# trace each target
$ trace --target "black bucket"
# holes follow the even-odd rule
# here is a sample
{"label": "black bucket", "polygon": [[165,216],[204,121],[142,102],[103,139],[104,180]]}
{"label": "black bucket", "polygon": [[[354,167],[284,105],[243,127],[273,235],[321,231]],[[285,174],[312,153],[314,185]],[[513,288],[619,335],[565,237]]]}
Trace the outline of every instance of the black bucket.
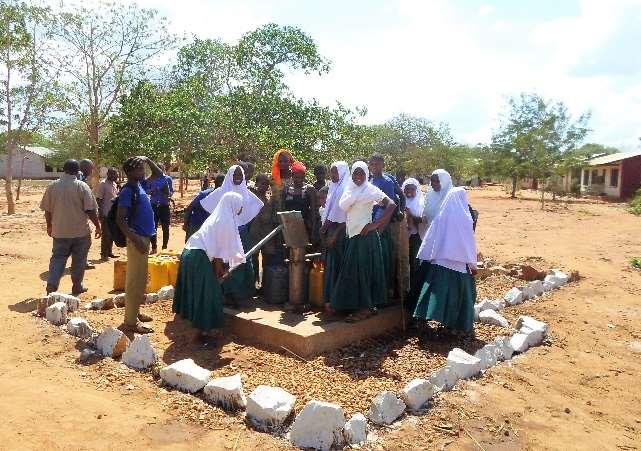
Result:
{"label": "black bucket", "polygon": [[263,293],[265,302],[272,304],[282,304],[287,302],[289,289],[289,271],[287,266],[281,265],[270,265],[263,268]]}

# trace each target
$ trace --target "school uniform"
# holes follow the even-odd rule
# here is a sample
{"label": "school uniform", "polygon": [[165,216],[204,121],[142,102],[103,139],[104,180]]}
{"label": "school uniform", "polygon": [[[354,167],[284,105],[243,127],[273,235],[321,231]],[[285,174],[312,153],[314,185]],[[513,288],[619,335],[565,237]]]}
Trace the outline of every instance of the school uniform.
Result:
{"label": "school uniform", "polygon": [[238,213],[243,205],[243,198],[239,193],[229,192],[223,195],[215,209],[198,230],[188,240],[182,253],[177,279],[172,311],[192,323],[193,327],[205,331],[223,327],[223,289],[213,269],[212,261],[217,258],[221,260],[232,268],[241,265],[245,262],[244,251],[238,229]]}

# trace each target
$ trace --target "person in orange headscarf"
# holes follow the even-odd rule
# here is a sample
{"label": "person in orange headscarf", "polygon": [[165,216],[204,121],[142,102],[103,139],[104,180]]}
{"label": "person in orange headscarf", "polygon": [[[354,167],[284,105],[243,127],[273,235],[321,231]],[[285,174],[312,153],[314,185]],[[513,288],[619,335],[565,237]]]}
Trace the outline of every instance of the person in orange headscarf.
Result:
{"label": "person in orange headscarf", "polygon": [[310,241],[315,249],[319,244],[320,239],[319,232],[320,226],[319,221],[317,191],[313,186],[305,182],[306,172],[306,166],[301,162],[295,161],[291,167],[292,177],[291,175],[292,183],[283,189],[282,195],[283,199],[283,207],[285,211],[300,211],[304,220]]}
{"label": "person in orange headscarf", "polygon": [[279,149],[274,155],[272,165],[271,190],[276,212],[277,211],[283,211],[282,197],[283,190],[285,190],[291,185],[292,173],[292,166],[295,162],[295,161],[290,151],[286,149]]}

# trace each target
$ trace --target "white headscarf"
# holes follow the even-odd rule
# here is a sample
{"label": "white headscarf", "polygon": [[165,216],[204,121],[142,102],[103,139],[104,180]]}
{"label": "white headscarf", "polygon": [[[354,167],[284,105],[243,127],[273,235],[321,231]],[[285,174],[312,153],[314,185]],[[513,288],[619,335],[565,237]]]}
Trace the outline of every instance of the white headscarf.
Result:
{"label": "white headscarf", "polygon": [[352,176],[356,169],[361,169],[365,174],[365,181],[359,186],[354,183],[351,177],[339,201],[340,208],[347,212],[355,203],[374,203],[379,201],[386,195],[381,196],[382,191],[373,184],[369,182],[369,170],[367,164],[362,161],[357,161],[352,165],[351,172]]}
{"label": "white headscarf", "polygon": [[233,192],[227,192],[222,195],[216,207],[212,213],[205,221],[198,231],[193,234],[186,243],[185,247],[191,249],[201,249],[205,251],[210,260],[219,258],[233,267],[245,262],[244,252],[238,229],[241,215],[237,214],[244,208],[244,202],[241,194]]}
{"label": "white headscarf", "polygon": [[[228,192],[235,192],[241,195],[243,199],[243,209],[239,219],[238,225],[241,226],[248,224],[260,211],[264,204],[257,196],[248,189],[243,168],[238,165],[233,165],[228,170],[222,185],[200,201],[202,207],[211,214],[214,211],[224,194]],[[238,185],[233,184],[233,175],[238,167],[243,175],[243,181]]]}
{"label": "white headscarf", "polygon": [[352,165],[351,175],[358,169],[362,169],[365,174],[365,180],[359,187],[354,183],[351,178],[339,201],[339,207],[346,212],[346,225],[348,237],[351,238],[361,232],[366,225],[372,222],[372,206],[387,196],[380,189],[368,181],[369,177],[369,171],[366,163],[359,161]]}
{"label": "white headscarf", "polygon": [[441,186],[440,191],[436,192],[429,186],[426,198],[424,211],[423,212],[423,217],[427,219],[427,226],[435,218],[439,211],[445,198],[452,187],[452,180],[450,175],[445,169],[437,169],[430,175],[437,175]]}
{"label": "white headscarf", "polygon": [[[425,203],[425,198],[419,182],[414,178],[408,178],[402,185],[403,192],[407,185],[416,186],[416,196],[410,199],[406,197],[406,207],[414,217],[421,218],[423,214]],[[421,238],[423,238],[427,229],[426,224],[423,222],[418,225],[418,232]],[[415,234],[415,231],[411,232]]]}
{"label": "white headscarf", "polygon": [[331,182],[329,188],[325,207],[323,212],[322,219],[323,224],[327,220],[336,223],[346,223],[346,212],[339,207],[339,202],[344,191],[350,181],[349,172],[349,165],[344,161],[338,161],[333,163],[330,169],[334,167],[337,169],[339,178],[338,182]]}
{"label": "white headscarf", "polygon": [[477,259],[476,242],[473,229],[473,222],[469,212],[467,196],[464,188],[451,188],[444,200],[440,210],[431,223],[418,252],[418,258],[425,261],[444,260],[468,264],[472,264],[475,268]]}

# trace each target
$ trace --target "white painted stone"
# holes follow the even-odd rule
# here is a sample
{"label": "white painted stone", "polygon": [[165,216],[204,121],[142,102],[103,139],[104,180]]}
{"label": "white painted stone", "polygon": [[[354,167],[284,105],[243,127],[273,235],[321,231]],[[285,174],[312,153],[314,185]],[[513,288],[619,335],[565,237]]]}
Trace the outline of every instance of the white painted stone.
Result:
{"label": "white painted stone", "polygon": [[281,426],[292,411],[296,397],[281,388],[262,385],[260,385],[248,396],[247,401],[246,415],[249,421],[256,427],[260,429],[266,429]]}
{"label": "white painted stone", "polygon": [[108,298],[102,299],[98,298],[91,301],[90,305],[90,309],[95,310],[105,310],[112,309],[114,306],[113,298]]}
{"label": "white painted stone", "polygon": [[197,365],[192,359],[183,359],[161,369],[160,376],[164,382],[185,392],[194,393],[200,390],[209,382],[211,373],[210,371]]}
{"label": "white painted stone", "polygon": [[496,312],[497,311],[487,309],[479,313],[479,322],[498,326],[503,327],[509,327],[509,323],[507,319],[503,317],[500,313]]}
{"label": "white painted stone", "polygon": [[172,285],[168,285],[159,289],[157,293],[158,295],[158,300],[172,300],[174,296],[174,288]]}
{"label": "white painted stone", "polygon": [[527,336],[527,343],[529,347],[539,346],[543,342],[544,336],[543,332],[540,330],[531,329],[529,326],[524,326],[519,329],[519,333]]}
{"label": "white painted stone", "polygon": [[357,413],[350,418],[344,426],[343,431],[345,442],[350,445],[358,445],[364,443],[367,439],[367,418],[361,413]]}
{"label": "white painted stone", "polygon": [[204,387],[204,393],[206,398],[213,403],[219,405],[228,410],[233,410],[244,409],[247,404],[246,398],[244,393],[240,373],[232,376],[213,379]]}
{"label": "white painted stone", "polygon": [[151,304],[156,303],[159,299],[159,297],[157,293],[147,293],[145,296],[144,304]]}
{"label": "white painted stone", "polygon": [[93,331],[86,319],[79,317],[75,317],[68,320],[66,325],[66,329],[69,334],[83,339],[91,337]]}
{"label": "white painted stone", "polygon": [[63,302],[56,302],[46,308],[45,313],[46,319],[50,322],[55,325],[61,325],[66,323],[67,319],[67,305]]}
{"label": "white painted stone", "polygon": [[401,398],[408,408],[412,410],[418,410],[422,407],[433,397],[434,391],[433,385],[430,381],[423,379],[412,379],[402,390],[400,394]]}
{"label": "white painted stone", "polygon": [[96,348],[103,356],[107,357],[118,358],[126,349],[129,344],[129,340],[123,332],[118,329],[112,327],[108,327],[96,338]]}
{"label": "white painted stone", "polygon": [[480,360],[480,366],[482,370],[486,370],[496,364],[501,352],[498,346],[494,343],[490,343],[481,348],[473,355]]}
{"label": "white painted stone", "polygon": [[47,295],[51,301],[49,305],[50,305],[56,302],[64,302],[67,306],[67,311],[70,312],[76,311],[80,305],[80,299],[72,295],[58,292],[54,292]]}
{"label": "white painted stone", "polygon": [[558,269],[552,269],[552,275],[556,278],[559,283],[559,285],[563,285],[567,283],[569,280],[569,275],[565,273]]}
{"label": "white painted stone", "polygon": [[500,336],[495,339],[494,343],[497,347],[497,360],[500,361],[506,360],[510,360],[514,352],[514,350],[510,343],[510,337]]}
{"label": "white painted stone", "polygon": [[333,447],[338,447],[342,445],[343,441],[342,429],[345,423],[345,418],[343,410],[339,405],[320,401],[311,400],[300,412],[295,419],[290,429],[289,436],[291,443],[300,448],[310,448],[318,450],[328,450]]}
{"label": "white painted stone", "polygon": [[507,292],[504,297],[504,301],[505,301],[507,305],[516,305],[522,303],[524,299],[523,300],[523,295],[522,291],[518,288],[514,287]]}
{"label": "white painted stone", "polygon": [[532,330],[537,330],[541,332],[546,337],[548,333],[548,326],[545,322],[539,321],[529,316],[523,315],[518,317],[515,328],[519,331],[523,326],[527,327]]}
{"label": "white painted stone", "polygon": [[447,365],[450,366],[460,379],[468,379],[478,374],[481,370],[480,359],[471,355],[459,348],[454,348],[449,353],[447,359]]}
{"label": "white painted stone", "polygon": [[532,296],[533,297],[537,297],[542,295],[545,291],[542,280],[534,280],[529,283],[528,286],[531,292]]}
{"label": "white painted stone", "polygon": [[505,307],[504,306],[504,302],[500,300],[483,299],[477,304],[481,306],[480,307],[481,311],[490,309],[491,310],[499,311],[500,310]]}
{"label": "white painted stone", "polygon": [[144,335],[135,335],[134,339],[122,355],[121,360],[127,366],[138,369],[145,369],[156,363],[158,359],[157,353],[153,347],[148,336]]}
{"label": "white painted stone", "polygon": [[510,339],[509,343],[512,348],[515,352],[521,353],[526,351],[529,347],[528,340],[528,335],[521,333],[515,333]]}
{"label": "white painted stone", "polygon": [[434,372],[430,375],[429,379],[433,386],[436,391],[448,391],[452,389],[457,383],[459,378],[456,372],[448,365],[447,365]]}
{"label": "white painted stone", "polygon": [[384,391],[380,393],[373,399],[367,415],[370,420],[376,424],[381,425],[386,424],[390,424],[396,420],[404,411],[406,407],[405,403],[401,400],[391,391]]}
{"label": "white painted stone", "polygon": [[124,307],[126,302],[126,294],[124,293],[120,293],[113,297],[114,305],[117,307]]}

